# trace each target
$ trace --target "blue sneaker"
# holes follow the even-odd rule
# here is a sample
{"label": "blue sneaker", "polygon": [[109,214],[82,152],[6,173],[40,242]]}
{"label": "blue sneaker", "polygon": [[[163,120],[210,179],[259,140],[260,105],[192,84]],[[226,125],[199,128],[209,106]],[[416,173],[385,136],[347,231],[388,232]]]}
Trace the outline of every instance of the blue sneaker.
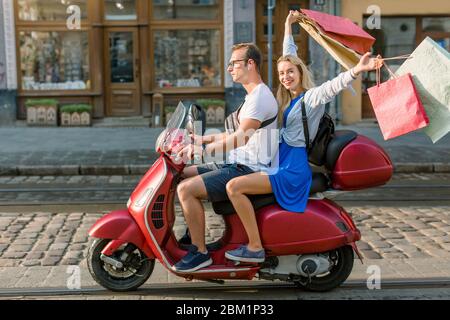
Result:
{"label": "blue sneaker", "polygon": [[188,253],[177,263],[172,267],[173,270],[179,272],[183,272],[187,273],[195,271],[208,266],[212,264],[212,260],[209,255],[209,253],[204,254],[198,251],[198,249],[194,244],[189,247]]}
{"label": "blue sneaker", "polygon": [[265,261],[265,253],[264,249],[254,252],[256,251],[250,251],[247,247],[246,245],[243,245],[238,248],[234,250],[228,251],[225,253],[225,257],[228,259],[235,261],[246,262],[261,263]]}

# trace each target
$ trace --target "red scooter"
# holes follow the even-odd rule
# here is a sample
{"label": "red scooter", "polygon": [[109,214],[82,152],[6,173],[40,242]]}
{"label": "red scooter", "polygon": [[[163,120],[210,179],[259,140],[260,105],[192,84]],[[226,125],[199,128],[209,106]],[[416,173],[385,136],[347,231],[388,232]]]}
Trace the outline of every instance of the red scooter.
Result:
{"label": "red scooter", "polygon": [[[314,173],[310,199],[305,213],[295,213],[284,210],[276,202],[273,194],[255,196],[251,198],[257,214],[257,219],[263,245],[266,252],[266,260],[260,264],[237,264],[225,258],[225,252],[248,242],[246,233],[230,202],[213,203],[213,210],[224,217],[225,230],[221,240],[207,245],[214,264],[192,273],[177,273],[171,267],[186,254],[186,247],[178,242],[173,232],[175,218],[174,201],[176,189],[185,165],[170,153],[185,143],[201,111],[195,104],[188,109],[180,102],[168,124],[157,140],[156,149],[160,156],[141,180],[129,199],[126,209],[112,212],[99,219],[89,231],[89,235],[96,238],[89,250],[87,260],[90,273],[101,286],[114,291],[126,291],[135,290],[146,282],[152,273],[156,259],[168,270],[188,280],[196,279],[220,283],[225,279],[238,280],[250,280],[254,278],[286,281],[312,291],[327,291],[337,287],[345,281],[352,271],[355,252],[362,261],[355,242],[361,239],[360,233],[348,213],[341,207],[326,197],[340,191],[356,190],[383,185],[392,177],[393,167],[388,155],[373,141],[352,131],[336,131],[333,139],[328,146],[324,173]],[[181,129],[185,123],[188,130]]]}

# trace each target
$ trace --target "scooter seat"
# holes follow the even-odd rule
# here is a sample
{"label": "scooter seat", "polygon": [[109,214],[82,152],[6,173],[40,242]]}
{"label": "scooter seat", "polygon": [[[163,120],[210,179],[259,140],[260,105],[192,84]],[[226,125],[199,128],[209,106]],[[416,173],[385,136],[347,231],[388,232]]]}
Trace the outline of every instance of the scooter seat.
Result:
{"label": "scooter seat", "polygon": [[349,143],[357,138],[357,133],[353,131],[349,130],[337,130],[334,134],[333,138],[329,143],[326,154],[326,160],[325,165],[327,169],[331,171],[333,170],[338,159],[342,151]]}
{"label": "scooter seat", "polygon": [[[329,181],[327,177],[322,173],[313,173],[311,186],[310,195],[320,192],[326,191],[329,186]],[[276,200],[274,195],[272,192],[271,194],[259,195],[253,195],[248,197],[252,203],[255,210],[257,210],[261,208],[272,204],[276,204]],[[231,202],[229,201],[213,202],[212,204],[214,212],[219,215],[228,215],[235,214],[234,208]]]}

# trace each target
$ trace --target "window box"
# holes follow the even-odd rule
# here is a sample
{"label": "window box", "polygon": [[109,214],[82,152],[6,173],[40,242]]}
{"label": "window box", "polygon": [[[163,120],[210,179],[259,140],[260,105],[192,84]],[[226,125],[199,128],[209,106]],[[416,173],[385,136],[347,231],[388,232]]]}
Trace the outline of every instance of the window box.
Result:
{"label": "window box", "polygon": [[73,104],[71,105],[66,105],[61,108],[61,126],[77,126],[77,127],[81,126],[85,127],[87,126],[91,126],[92,122],[92,106],[85,104]]}
{"label": "window box", "polygon": [[225,101],[218,99],[198,99],[197,102],[204,110],[206,115],[206,125],[220,125],[224,123],[225,119]]}
{"label": "window box", "polygon": [[172,115],[176,108],[175,106],[167,106],[164,108],[165,124],[166,126],[168,122],[169,122]]}
{"label": "window box", "polygon": [[53,99],[30,99],[26,101],[25,105],[27,109],[27,125],[32,126],[57,126],[58,101]]}

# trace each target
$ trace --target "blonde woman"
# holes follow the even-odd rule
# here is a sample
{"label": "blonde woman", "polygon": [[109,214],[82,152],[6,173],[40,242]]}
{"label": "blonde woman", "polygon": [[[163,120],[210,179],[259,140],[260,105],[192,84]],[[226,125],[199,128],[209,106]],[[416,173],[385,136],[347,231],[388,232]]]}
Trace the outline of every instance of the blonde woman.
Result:
{"label": "blonde woman", "polygon": [[247,195],[265,194],[274,193],[276,200],[281,207],[292,212],[304,212],[308,200],[312,179],[312,175],[305,146],[301,107],[301,103],[304,102],[307,114],[311,142],[317,133],[319,124],[325,110],[325,104],[329,102],[344,89],[348,88],[361,72],[373,70],[381,65],[377,58],[370,58],[370,53],[366,53],[354,68],[319,86],[315,86],[310,72],[304,63],[297,55],[297,49],[292,36],[292,24],[297,21],[299,11],[290,11],[285,23],[285,36],[283,46],[283,56],[277,61],[277,67],[280,84],[277,95],[277,99],[280,109],[279,119],[281,123],[279,151],[279,166],[274,174],[267,172],[259,172],[236,178],[229,181],[226,187],[228,196],[241,220],[249,238],[249,243],[234,250],[226,252],[225,256],[230,260],[246,262],[263,262],[265,258],[265,252],[261,242],[254,209]]}

